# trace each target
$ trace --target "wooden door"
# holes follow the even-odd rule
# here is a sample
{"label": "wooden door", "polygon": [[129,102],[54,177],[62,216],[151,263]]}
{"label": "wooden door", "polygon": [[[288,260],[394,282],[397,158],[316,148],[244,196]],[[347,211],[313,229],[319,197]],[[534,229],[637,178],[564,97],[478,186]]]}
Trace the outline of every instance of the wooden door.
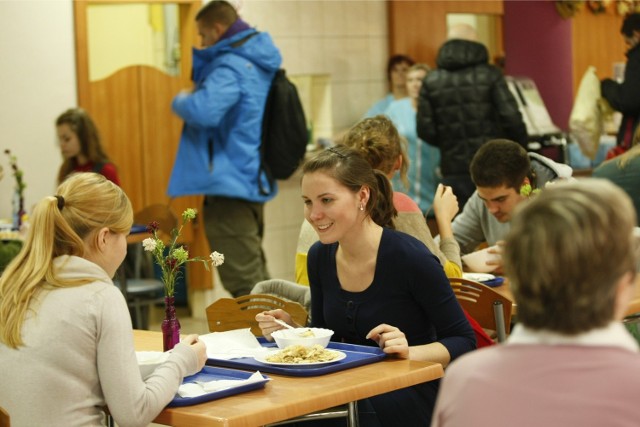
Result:
{"label": "wooden door", "polygon": [[[194,17],[202,2],[186,0],[135,0],[74,1],[77,61],[78,104],[92,116],[101,134],[104,147],[117,167],[123,188],[128,195],[136,212],[154,204],[168,204],[178,218],[186,207],[194,207],[202,210],[202,196],[181,197],[172,200],[166,195],[166,191],[182,128],[182,120],[172,113],[170,106],[173,98],[180,90],[191,87],[191,48],[198,43]],[[91,55],[101,55],[100,49],[90,50],[88,21],[91,5],[106,5],[114,7],[139,6],[177,4],[179,27],[179,64],[175,73],[168,73],[149,65],[129,64],[104,77],[92,78],[89,59]],[[208,243],[200,220],[182,230],[184,239],[189,244],[192,254],[205,256],[210,252]],[[211,275],[199,265],[189,270],[189,286],[196,289],[212,287]],[[127,26],[114,26],[113,31],[128,31]],[[137,42],[132,35],[132,43]]]}
{"label": "wooden door", "polygon": [[453,1],[389,0],[388,5],[389,33],[389,54],[406,54],[412,57],[417,61],[425,63],[431,66],[435,66],[435,61],[439,47],[446,41],[447,31],[446,14],[451,13],[459,13],[503,15],[503,5],[502,0],[472,1]]}

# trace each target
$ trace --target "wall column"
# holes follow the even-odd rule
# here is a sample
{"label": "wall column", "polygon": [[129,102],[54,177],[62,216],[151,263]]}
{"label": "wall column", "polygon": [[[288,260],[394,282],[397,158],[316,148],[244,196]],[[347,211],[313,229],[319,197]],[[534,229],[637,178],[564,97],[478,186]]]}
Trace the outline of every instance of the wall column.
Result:
{"label": "wall column", "polygon": [[572,28],[570,19],[562,20],[551,1],[504,1],[504,45],[506,60],[505,73],[515,77],[530,77],[535,83],[555,125],[564,130],[568,130],[568,122],[573,102]]}

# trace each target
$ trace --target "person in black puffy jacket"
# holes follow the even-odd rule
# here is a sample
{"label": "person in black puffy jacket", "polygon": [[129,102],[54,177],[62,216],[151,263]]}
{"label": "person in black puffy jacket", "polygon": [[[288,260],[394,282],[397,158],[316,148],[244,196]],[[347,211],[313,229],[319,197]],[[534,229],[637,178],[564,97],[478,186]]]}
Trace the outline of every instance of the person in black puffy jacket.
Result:
{"label": "person in black puffy jacket", "polygon": [[488,63],[488,49],[482,44],[475,41],[475,29],[465,24],[461,24],[453,27],[449,34],[449,40],[442,45],[437,56],[437,69],[428,74],[423,83],[418,101],[417,124],[418,135],[427,143],[438,147],[441,151],[441,169],[444,185],[451,186],[458,199],[461,209],[475,189],[469,173],[469,165],[474,155],[481,145],[492,139],[505,138],[518,142],[526,148],[527,138],[527,130],[515,99],[509,90],[502,72],[496,67]]}

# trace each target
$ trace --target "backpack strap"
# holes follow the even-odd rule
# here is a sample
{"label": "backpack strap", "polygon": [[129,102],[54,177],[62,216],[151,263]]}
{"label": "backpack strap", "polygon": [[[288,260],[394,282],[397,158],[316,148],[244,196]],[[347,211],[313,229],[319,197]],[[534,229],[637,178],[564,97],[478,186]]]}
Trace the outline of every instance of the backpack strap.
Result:
{"label": "backpack strap", "polygon": [[[278,69],[274,75],[273,79],[272,79],[265,103],[261,128],[260,161],[260,165],[258,171],[258,185],[260,194],[266,196],[272,192],[275,184],[275,180],[265,160],[267,131],[265,133],[265,124],[266,120],[270,115],[270,104],[269,99],[271,95],[271,87],[278,73],[284,73],[284,69]],[[269,184],[269,191],[265,190],[262,183],[261,177],[264,172]]]}
{"label": "backpack strap", "polygon": [[235,48],[237,48],[241,46],[253,37],[259,34],[259,31],[252,32],[254,33],[249,34],[241,39],[234,42],[230,44],[230,47]]}

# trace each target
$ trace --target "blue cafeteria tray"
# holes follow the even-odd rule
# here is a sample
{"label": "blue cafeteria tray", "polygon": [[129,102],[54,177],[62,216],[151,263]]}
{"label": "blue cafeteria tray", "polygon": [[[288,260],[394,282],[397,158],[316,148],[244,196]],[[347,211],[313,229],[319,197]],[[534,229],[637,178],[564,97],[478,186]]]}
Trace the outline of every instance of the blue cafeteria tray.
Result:
{"label": "blue cafeteria tray", "polygon": [[147,225],[141,224],[133,224],[130,230],[130,234],[139,234],[147,232]]}
{"label": "blue cafeteria tray", "polygon": [[[199,396],[190,398],[184,397],[180,397],[177,393],[174,399],[166,406],[171,407],[187,406],[218,399],[248,391],[263,388],[270,378],[263,375],[263,381],[241,385],[241,386],[216,391]],[[234,370],[217,367],[204,366],[201,371],[193,375],[183,378],[183,384],[199,381],[207,382],[217,380],[242,380],[247,379],[254,373]]]}
{"label": "blue cafeteria tray", "polygon": [[[317,376],[340,371],[351,368],[376,362],[383,359],[387,356],[379,347],[367,346],[334,342],[330,342],[327,348],[344,352],[347,357],[337,362],[324,365],[293,365],[289,366],[273,365],[262,363],[251,357],[247,357],[228,360],[216,359],[208,359],[206,364],[229,368],[264,372],[289,376],[299,376],[304,377],[313,376]],[[268,342],[263,338],[257,338],[264,347],[276,347],[275,343]]]}
{"label": "blue cafeteria tray", "polygon": [[504,278],[502,277],[496,277],[493,279],[479,282],[487,286],[492,287],[496,287],[501,286],[504,282]]}

